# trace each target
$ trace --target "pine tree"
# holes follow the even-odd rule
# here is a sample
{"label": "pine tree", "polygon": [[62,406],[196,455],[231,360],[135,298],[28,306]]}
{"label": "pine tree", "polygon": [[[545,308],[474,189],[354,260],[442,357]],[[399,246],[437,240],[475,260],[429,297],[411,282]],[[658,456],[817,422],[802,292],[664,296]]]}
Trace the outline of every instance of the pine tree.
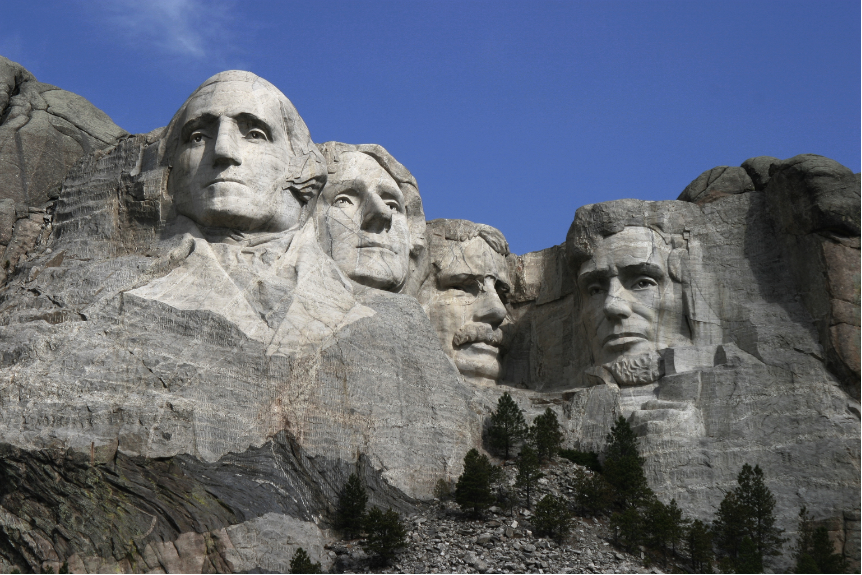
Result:
{"label": "pine tree", "polygon": [[615,497],[614,489],[604,478],[602,474],[598,473],[587,474],[584,470],[577,470],[574,474],[572,485],[574,489],[574,497],[576,505],[581,514],[594,515],[608,510],[613,506]]}
{"label": "pine tree", "polygon": [[666,563],[666,550],[669,545],[672,529],[670,515],[667,506],[657,499],[652,499],[645,507],[643,514],[644,531],[646,541],[650,547],[661,552],[665,565]]}
{"label": "pine tree", "polygon": [[692,566],[693,571],[706,572],[711,572],[711,566],[713,555],[713,542],[712,533],[706,524],[699,520],[695,520],[687,531],[686,538],[686,542]]}
{"label": "pine tree", "polygon": [[827,529],[823,526],[814,527],[813,523],[808,514],[806,507],[802,507],[799,514],[799,520],[798,537],[793,556],[796,562],[795,573],[844,573],[847,567],[845,558],[834,551],[833,545],[829,538]]}
{"label": "pine tree", "polygon": [[525,490],[527,498],[527,507],[531,508],[531,493],[538,481],[543,475],[540,471],[540,463],[539,458],[535,450],[531,447],[527,445],[522,448],[519,456],[518,465],[518,474],[516,480],[516,486],[523,488]]}
{"label": "pine tree", "polygon": [[564,541],[570,529],[570,515],[566,503],[550,494],[544,496],[541,501],[537,504],[533,520],[533,524],[539,536],[546,535],[551,537],[559,543]]}
{"label": "pine tree", "polygon": [[363,524],[366,534],[366,539],[362,542],[362,546],[365,551],[373,556],[376,562],[383,565],[388,564],[395,556],[398,549],[406,545],[406,530],[397,513],[390,508],[385,513],[375,506],[366,514]]}
{"label": "pine tree", "polygon": [[547,460],[556,455],[563,440],[563,435],[555,412],[548,407],[544,413],[535,418],[530,430],[530,434],[536,447],[536,452],[541,460]]}
{"label": "pine tree", "polygon": [[620,415],[607,437],[608,443],[605,460],[603,466],[605,479],[613,486],[616,491],[618,505],[623,509],[634,506],[638,506],[651,497],[652,491],[649,487],[643,469],[644,460],[639,454],[636,436],[625,419]]}
{"label": "pine tree", "polygon": [[464,457],[464,469],[457,482],[455,492],[455,500],[462,509],[471,509],[474,517],[478,517],[482,511],[490,506],[494,501],[494,496],[491,487],[496,475],[496,470],[485,455],[480,455],[476,449],[471,449]]}
{"label": "pine tree", "polygon": [[764,482],[764,475],[757,464],[753,469],[745,463],[738,477],[737,496],[740,502],[749,511],[749,536],[756,547],[761,564],[765,556],[774,556],[780,554],[780,549],[784,541],[780,534],[784,531],[775,527],[775,498]]}
{"label": "pine tree", "polygon": [[782,530],[776,528],[774,515],[775,499],[764,483],[763,473],[758,466],[752,467],[745,463],[737,478],[737,487],[726,495],[721,503],[713,525],[716,547],[720,555],[728,559],[734,570],[749,569],[758,566],[762,570],[764,557],[777,555],[784,540],[780,537]]}
{"label": "pine tree", "polygon": [[362,523],[368,499],[368,495],[357,474],[352,472],[339,495],[336,522],[336,528],[341,529],[349,537],[353,537],[358,536],[362,527]]}
{"label": "pine tree", "polygon": [[497,409],[491,416],[491,425],[488,433],[491,446],[504,453],[504,458],[509,459],[510,449],[527,434],[527,428],[523,412],[517,405],[509,393],[505,392],[498,400]]}
{"label": "pine tree", "polygon": [[321,563],[317,562],[312,562],[307,553],[301,546],[295,552],[290,562],[290,573],[295,574],[318,574],[322,573]]}
{"label": "pine tree", "polygon": [[676,556],[678,547],[682,542],[685,537],[689,520],[683,516],[682,511],[678,506],[674,498],[667,507],[668,516],[670,528],[669,537],[669,541],[673,555]]}
{"label": "pine tree", "polygon": [[629,507],[621,511],[614,512],[611,517],[610,526],[614,534],[614,541],[623,545],[626,549],[630,550],[641,544],[643,537],[643,519],[637,507]]}

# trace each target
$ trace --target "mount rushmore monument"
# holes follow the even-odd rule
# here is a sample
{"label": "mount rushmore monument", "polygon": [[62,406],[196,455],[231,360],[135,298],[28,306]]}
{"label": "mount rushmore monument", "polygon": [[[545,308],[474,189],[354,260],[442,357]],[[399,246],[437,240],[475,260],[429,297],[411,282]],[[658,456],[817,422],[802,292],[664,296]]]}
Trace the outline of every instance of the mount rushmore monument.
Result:
{"label": "mount rushmore monument", "polygon": [[249,72],[226,71],[203,82],[163,129],[129,135],[83,98],[37,81],[17,63],[0,61],[0,570],[56,568],[64,562],[74,571],[285,571],[297,545],[323,563],[337,494],[353,471],[367,483],[372,504],[404,510],[431,496],[436,481],[457,479],[466,451],[483,447],[483,429],[501,394],[507,390],[530,417],[552,407],[565,430],[565,447],[601,452],[613,420],[624,415],[638,434],[650,485],[665,502],[673,498],[692,516],[709,519],[744,463],[760,465],[778,502],[778,523],[792,534],[800,506],[825,523],[845,554],[858,561],[860,508],[860,176],[824,156],[760,157],[703,172],[671,202],[622,199],[580,207],[555,247],[522,255],[511,254],[502,230],[465,220],[425,220],[419,186],[408,170],[379,144],[315,143],[299,112],[275,86]]}

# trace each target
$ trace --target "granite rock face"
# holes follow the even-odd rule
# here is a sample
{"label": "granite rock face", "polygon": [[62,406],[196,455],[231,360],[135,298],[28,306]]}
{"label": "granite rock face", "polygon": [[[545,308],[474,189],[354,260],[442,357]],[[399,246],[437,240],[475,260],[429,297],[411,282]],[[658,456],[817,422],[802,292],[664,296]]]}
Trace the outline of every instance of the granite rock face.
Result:
{"label": "granite rock face", "polygon": [[85,154],[111,147],[128,134],[112,122],[108,116],[80,96],[38,81],[20,65],[0,56],[0,255],[3,271],[12,265],[33,246],[43,228],[46,204],[58,197],[61,184],[69,169]]}
{"label": "granite rock face", "polygon": [[[503,390],[511,393],[530,421],[550,407],[564,426],[566,447],[601,451],[613,419],[623,414],[639,434],[650,483],[663,500],[675,498],[688,514],[707,520],[744,463],[760,464],[779,505],[779,524],[792,535],[799,506],[806,505],[857,562],[859,554],[859,176],[822,156],[754,157],[738,168],[715,167],[692,182],[677,202],[622,200],[579,208],[565,242],[540,252],[512,255],[500,230],[460,219],[425,222],[418,186],[409,171],[379,145],[317,144],[285,94],[253,73],[230,71],[202,83],[164,129],[133,136],[92,126],[102,116],[73,98],[79,139],[94,138],[73,160],[32,151],[46,177],[57,174],[62,188],[4,188],[0,197],[0,241],[5,247],[0,296],[0,570],[124,571],[205,572],[285,571],[297,546],[330,568],[333,512],[338,492],[352,471],[361,474],[374,504],[414,515],[439,480],[456,480],[466,451],[483,446],[483,429]],[[60,96],[11,63],[1,62],[9,109]],[[0,154],[0,174],[24,164]]]}

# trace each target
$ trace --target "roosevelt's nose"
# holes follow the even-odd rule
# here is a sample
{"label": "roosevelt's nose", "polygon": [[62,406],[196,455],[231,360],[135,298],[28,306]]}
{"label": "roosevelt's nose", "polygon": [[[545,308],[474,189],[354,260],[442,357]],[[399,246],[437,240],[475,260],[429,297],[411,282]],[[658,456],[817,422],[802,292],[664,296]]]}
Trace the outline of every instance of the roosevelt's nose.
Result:
{"label": "roosevelt's nose", "polygon": [[496,279],[488,275],[484,281],[484,291],[480,293],[474,305],[474,316],[473,321],[478,322],[487,323],[496,328],[501,324],[506,317],[507,311],[496,289]]}
{"label": "roosevelt's nose", "polygon": [[603,304],[603,311],[606,316],[611,319],[624,319],[632,315],[632,311],[628,301],[626,299],[626,291],[619,280],[615,277],[610,279],[610,285]]}
{"label": "roosevelt's nose", "polygon": [[227,118],[222,118],[219,123],[218,130],[215,140],[214,154],[213,158],[214,164],[222,164],[239,165],[242,163],[242,159],[239,142],[239,132],[238,128],[234,122]]}
{"label": "roosevelt's nose", "polygon": [[386,204],[380,196],[374,193],[369,193],[365,198],[363,205],[361,228],[364,231],[372,233],[380,233],[389,229],[391,224],[392,214],[390,206]]}

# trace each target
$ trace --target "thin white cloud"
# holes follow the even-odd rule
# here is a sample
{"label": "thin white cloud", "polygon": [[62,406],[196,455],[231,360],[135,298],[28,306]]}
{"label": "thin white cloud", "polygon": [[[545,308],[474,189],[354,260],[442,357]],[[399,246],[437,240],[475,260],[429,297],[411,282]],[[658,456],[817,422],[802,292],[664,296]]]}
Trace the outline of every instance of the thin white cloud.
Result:
{"label": "thin white cloud", "polygon": [[226,1],[180,0],[103,0],[96,4],[97,19],[112,32],[145,51],[154,48],[166,55],[198,59],[226,58],[233,49],[232,35],[230,29],[231,13],[235,3]]}

